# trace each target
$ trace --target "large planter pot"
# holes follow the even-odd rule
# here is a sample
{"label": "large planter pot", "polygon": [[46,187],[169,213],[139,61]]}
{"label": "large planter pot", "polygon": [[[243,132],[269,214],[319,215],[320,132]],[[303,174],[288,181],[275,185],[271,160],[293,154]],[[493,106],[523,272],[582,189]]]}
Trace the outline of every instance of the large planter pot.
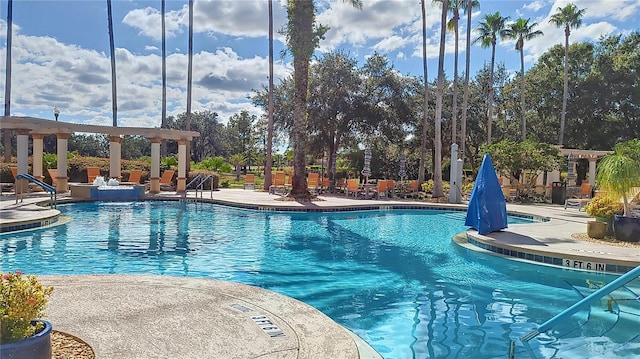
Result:
{"label": "large planter pot", "polygon": [[607,232],[607,226],[608,226],[606,222],[590,221],[588,222],[587,223],[587,233],[589,237],[597,239],[602,239],[606,236]]}
{"label": "large planter pot", "polygon": [[39,320],[45,324],[43,330],[29,338],[16,342],[0,345],[0,359],[51,359],[52,355],[51,335],[52,325],[47,321]]}
{"label": "large planter pot", "polygon": [[631,242],[636,242],[640,241],[640,217],[623,216],[614,215],[613,227],[616,240]]}
{"label": "large planter pot", "polygon": [[596,217],[596,221],[606,223],[606,235],[609,236],[614,236],[613,225],[613,218]]}

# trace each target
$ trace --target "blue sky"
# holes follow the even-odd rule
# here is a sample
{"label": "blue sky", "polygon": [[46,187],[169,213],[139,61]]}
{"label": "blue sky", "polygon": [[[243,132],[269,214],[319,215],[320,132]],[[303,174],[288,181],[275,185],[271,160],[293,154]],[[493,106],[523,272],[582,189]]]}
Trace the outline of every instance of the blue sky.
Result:
{"label": "blue sky", "polygon": [[[60,121],[108,125],[112,124],[111,105],[111,83],[106,0],[45,1],[17,0],[13,2],[13,34],[11,115],[53,118],[54,105],[61,109]],[[194,0],[194,72],[193,111],[210,110],[218,112],[223,122],[243,109],[261,117],[263,111],[252,106],[247,98],[255,90],[268,83],[268,4],[266,0]],[[331,28],[318,51],[344,50],[362,62],[375,51],[386,55],[398,72],[422,77],[422,20],[419,0],[363,0],[363,10],[357,10],[340,0],[330,1],[316,1],[319,12],[317,20]],[[118,126],[159,127],[161,119],[161,52],[160,1],[112,0],[118,78]],[[472,29],[485,15],[498,11],[504,16],[530,18],[545,35],[525,44],[525,67],[531,67],[540,55],[556,44],[564,44],[564,32],[548,22],[550,16],[571,1],[562,0],[510,1],[504,0],[480,0],[480,8],[472,14]],[[186,110],[186,89],[188,0],[166,0],[168,115],[176,115]],[[571,32],[570,42],[595,41],[603,35],[640,30],[640,0],[573,0],[578,7],[586,9],[582,27]],[[291,57],[280,57],[285,38],[276,32],[286,24],[286,1],[274,1],[275,55],[275,81],[291,74]],[[437,74],[440,9],[438,5],[427,1],[428,68],[430,80]],[[0,97],[4,103],[6,56],[7,0],[0,0]],[[510,71],[519,71],[519,58],[513,42],[501,41],[497,47],[496,62],[503,62]],[[471,49],[471,76],[490,60],[490,50],[474,45]],[[447,37],[446,71],[450,78],[453,73],[453,36],[450,32]],[[460,70],[464,70],[466,19],[462,16],[460,33]]]}

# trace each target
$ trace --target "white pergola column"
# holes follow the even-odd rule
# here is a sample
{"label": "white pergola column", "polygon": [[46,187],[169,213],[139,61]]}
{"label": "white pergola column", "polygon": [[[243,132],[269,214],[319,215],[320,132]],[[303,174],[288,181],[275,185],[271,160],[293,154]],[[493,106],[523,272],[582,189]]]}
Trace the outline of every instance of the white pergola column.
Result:
{"label": "white pergola column", "polygon": [[115,179],[119,181],[121,180],[121,143],[122,139],[118,136],[109,136],[110,144],[109,150],[110,156],[110,166],[109,177]]}
{"label": "white pergola column", "polygon": [[589,161],[589,183],[591,186],[595,186],[596,170],[596,158],[591,158],[590,156]]}
{"label": "white pergola column", "polygon": [[[28,174],[28,154],[29,130],[16,130],[17,144],[17,174]],[[25,179],[17,179],[16,177],[14,188],[16,194],[28,192],[28,185],[29,181]]]}
{"label": "white pergola column", "polygon": [[160,150],[161,138],[151,138],[151,162],[150,185],[149,192],[154,193],[160,193]]}
{"label": "white pergola column", "polygon": [[43,142],[44,134],[32,134],[33,155],[33,162],[32,173],[34,177],[41,181],[44,179],[43,172],[43,148],[44,150]]}
{"label": "white pergola column", "polygon": [[57,141],[57,179],[56,192],[61,193],[66,193],[68,190],[67,162],[68,144],[68,140],[71,134],[65,133],[56,133]]}
{"label": "white pergola column", "polygon": [[178,174],[177,181],[176,192],[181,193],[185,192],[186,188],[186,170],[188,158],[187,157],[187,148],[188,140],[178,140]]}

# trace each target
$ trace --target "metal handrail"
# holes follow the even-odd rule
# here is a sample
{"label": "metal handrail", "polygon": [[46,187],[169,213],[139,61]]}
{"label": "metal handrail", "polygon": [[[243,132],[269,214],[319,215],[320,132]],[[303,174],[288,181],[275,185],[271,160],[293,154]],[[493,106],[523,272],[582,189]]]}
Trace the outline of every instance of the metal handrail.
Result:
{"label": "metal handrail", "polygon": [[[33,176],[26,173],[16,175],[16,179],[24,179],[31,183],[33,183],[37,185],[50,194],[51,199],[50,201],[50,205],[52,208],[56,207],[57,199],[57,193],[56,188],[46,183],[39,180]],[[18,199],[23,200],[22,193],[19,194],[16,190],[16,203],[18,203]]]}
{"label": "metal handrail", "polygon": [[186,190],[190,189],[192,185],[198,181],[202,176],[202,174],[198,174],[186,185],[185,190]]}
{"label": "metal handrail", "polygon": [[526,342],[534,338],[541,333],[545,332],[552,328],[558,322],[563,319],[574,314],[584,307],[607,295],[631,281],[640,276],[640,265],[634,269],[626,273],[573,305],[542,324],[540,326],[519,339],[523,342]]}
{"label": "metal handrail", "polygon": [[[205,178],[195,187],[196,191],[196,199],[198,196],[198,190],[202,190],[203,187],[206,182],[210,180],[211,182],[211,198],[213,198],[213,180],[214,176],[213,175],[209,175]],[[201,199],[202,197],[202,193],[205,191],[201,191]]]}

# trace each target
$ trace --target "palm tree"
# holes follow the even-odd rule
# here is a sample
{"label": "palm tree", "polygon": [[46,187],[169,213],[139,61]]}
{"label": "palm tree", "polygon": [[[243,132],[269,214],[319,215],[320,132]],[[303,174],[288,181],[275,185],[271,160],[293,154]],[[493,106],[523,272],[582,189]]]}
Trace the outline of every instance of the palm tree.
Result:
{"label": "palm tree", "polygon": [[111,68],[112,86],[112,104],[113,122],[113,126],[117,128],[117,103],[116,70],[114,39],[112,13],[111,0],[107,0],[108,16],[108,24],[110,43]]}
{"label": "palm tree", "polygon": [[493,107],[494,95],[494,77],[495,55],[495,49],[498,37],[498,36],[502,37],[504,32],[505,24],[509,17],[502,17],[499,12],[492,14],[487,14],[479,24],[477,30],[480,34],[473,43],[481,42],[480,43],[483,48],[491,47],[492,51],[489,78],[489,84],[487,106],[487,143],[491,144],[492,130]]}
{"label": "palm tree", "polygon": [[426,157],[427,137],[428,115],[428,75],[427,66],[426,43],[426,16],[425,1],[421,0],[422,20],[423,64],[424,86],[423,126],[422,130],[421,149],[419,166],[418,181],[422,184],[425,180],[425,167]]}
{"label": "palm tree", "polygon": [[543,32],[539,30],[532,30],[539,24],[537,23],[529,24],[530,19],[518,18],[513,24],[512,22],[507,30],[504,33],[505,38],[515,39],[516,41],[515,49],[520,52],[521,74],[520,73],[521,81],[521,105],[522,127],[522,141],[526,140],[526,127],[525,104],[525,87],[524,64],[524,57],[523,52],[524,40],[530,40],[536,37],[543,35]]}
{"label": "palm tree", "polygon": [[273,129],[274,125],[273,121],[274,107],[274,99],[273,60],[273,7],[272,0],[268,0],[269,22],[269,77],[268,110],[267,142],[265,166],[265,176],[264,189],[267,190],[270,188],[271,184],[272,150],[273,142]]}
{"label": "palm tree", "polygon": [[[162,101],[161,128],[167,128],[166,109],[166,37],[165,30],[166,32],[165,21],[165,0],[161,0],[161,12],[162,42],[161,46],[162,50]],[[167,149],[166,142],[164,139],[161,143],[161,153],[162,157],[167,157]]]}
{"label": "palm tree", "polygon": [[466,123],[469,90],[470,70],[470,48],[472,40],[471,39],[471,20],[472,8],[479,8],[479,2],[476,0],[468,0],[462,5],[467,14],[466,43],[466,54],[465,77],[465,81],[463,98],[461,132],[461,144],[460,151],[461,158],[464,162],[466,147]]}
{"label": "palm tree", "polygon": [[[11,70],[12,30],[12,0],[8,0],[7,25],[7,35],[6,58],[5,96],[4,111],[4,116],[10,116],[11,83]],[[9,163],[11,160],[11,154],[12,150],[11,141],[12,138],[10,129],[3,129],[4,153],[4,162]]]}
{"label": "palm tree", "polygon": [[[188,58],[187,81],[187,91],[186,114],[186,130],[189,131],[191,123],[191,111],[192,89],[192,80],[193,46],[193,0],[189,0],[189,11],[188,50]],[[190,160],[186,160],[186,175],[188,176],[190,169]],[[190,156],[190,145],[188,142],[187,147],[187,155]]]}
{"label": "palm tree", "polygon": [[439,57],[438,66],[437,94],[436,98],[435,121],[435,130],[434,149],[435,153],[434,158],[434,186],[432,194],[433,198],[443,197],[442,170],[441,166],[442,156],[441,124],[442,107],[444,92],[444,60],[445,50],[446,30],[447,26],[446,24],[448,4],[448,0],[443,0],[441,20]]}
{"label": "palm tree", "polygon": [[559,138],[559,146],[563,147],[566,112],[566,108],[568,92],[568,68],[569,46],[570,29],[580,27],[582,23],[582,18],[584,15],[585,9],[578,10],[577,6],[574,4],[568,4],[564,8],[558,7],[558,12],[551,17],[549,21],[554,24],[559,28],[564,26],[565,36],[565,45],[564,68],[564,89]]}
{"label": "palm tree", "polygon": [[[293,144],[294,156],[294,174],[290,196],[299,199],[309,198],[306,180],[305,149],[307,114],[306,104],[307,100],[309,63],[314,50],[318,45],[321,38],[328,29],[323,26],[315,26],[315,8],[312,0],[288,0],[288,20],[286,36],[288,46],[293,56],[294,68],[294,116],[291,140]],[[350,0],[353,6],[359,9],[363,6],[361,0]]]}

